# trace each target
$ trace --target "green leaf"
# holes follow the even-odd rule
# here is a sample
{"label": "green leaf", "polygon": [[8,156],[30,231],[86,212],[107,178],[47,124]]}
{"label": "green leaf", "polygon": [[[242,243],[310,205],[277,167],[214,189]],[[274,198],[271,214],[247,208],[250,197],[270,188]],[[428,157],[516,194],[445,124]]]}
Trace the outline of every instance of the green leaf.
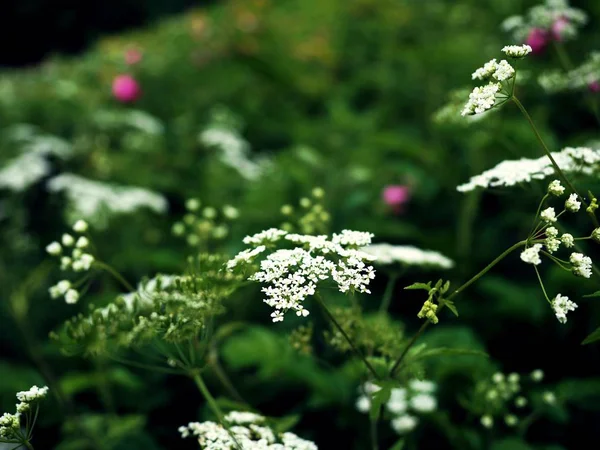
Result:
{"label": "green leaf", "polygon": [[431,282],[426,283],[422,283],[418,282],[403,288],[406,290],[424,290],[429,291],[431,288]]}
{"label": "green leaf", "polygon": [[565,380],[559,383],[556,388],[556,393],[558,398],[584,409],[596,411],[600,410],[600,378],[586,378],[584,379],[571,379]]}
{"label": "green leaf", "polygon": [[591,294],[589,294],[582,296],[585,298],[600,297],[600,291],[597,291]]}
{"label": "green leaf", "polygon": [[406,439],[402,438],[396,442],[389,450],[401,450],[404,448],[405,444],[405,440]]}
{"label": "green leaf", "polygon": [[381,389],[374,394],[371,399],[370,414],[371,420],[376,421],[379,419],[379,416],[383,406],[389,399],[391,394],[391,385],[384,385]]}
{"label": "green leaf", "polygon": [[453,301],[445,300],[442,299],[440,303],[444,305],[457,317],[459,316],[457,309]]}
{"label": "green leaf", "polygon": [[294,414],[275,419],[275,424],[272,428],[279,433],[283,433],[293,429],[295,425],[299,422],[300,418],[301,418],[299,414]]}
{"label": "green leaf", "polygon": [[470,355],[479,356],[487,358],[490,356],[488,354],[482,351],[474,349],[462,348],[455,348],[442,347],[438,348],[434,348],[423,351],[409,360],[414,361],[434,357],[442,356],[459,355]]}
{"label": "green leaf", "polygon": [[600,327],[586,337],[582,343],[582,345],[584,345],[592,343],[596,341],[600,340]]}

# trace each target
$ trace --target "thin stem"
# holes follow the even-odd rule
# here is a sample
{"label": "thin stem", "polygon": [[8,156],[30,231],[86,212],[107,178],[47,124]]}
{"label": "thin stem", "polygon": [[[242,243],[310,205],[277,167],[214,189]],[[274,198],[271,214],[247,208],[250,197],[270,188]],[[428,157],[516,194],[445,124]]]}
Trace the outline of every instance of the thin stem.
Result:
{"label": "thin stem", "polygon": [[[570,190],[578,196],[586,209],[587,209],[588,205],[583,197],[578,192],[560,168],[542,138],[530,115],[517,97],[513,95],[512,99],[529,123],[537,139],[550,161],[557,175],[567,186]],[[600,225],[595,215],[590,214],[595,227],[599,227]]]}
{"label": "thin stem", "polygon": [[229,428],[224,418],[224,415],[217,402],[208,389],[198,371],[195,371],[190,373],[190,374],[198,388],[207,402],[220,423],[227,429],[234,442],[236,446],[239,450],[243,450],[242,448]]}
{"label": "thin stem", "polygon": [[[483,276],[497,264],[513,251],[520,247],[525,245],[527,241],[523,240],[523,241],[518,242],[506,250],[485,267],[479,272],[453,292],[446,300],[450,301]],[[390,376],[393,377],[399,367],[410,349],[427,328],[430,322],[429,321],[425,321],[404,349],[390,370]],[[438,313],[444,306],[443,304],[438,307]]]}
{"label": "thin stem", "polygon": [[534,236],[534,232],[536,232],[539,225],[539,223],[537,228],[536,226],[537,220],[540,214],[542,208],[545,201],[549,196],[548,192],[543,197],[539,204],[536,214],[533,221],[529,236]]}
{"label": "thin stem", "polygon": [[551,302],[548,296],[540,276],[538,268],[534,265],[534,268],[539,282],[544,295],[546,299],[550,304]]}
{"label": "thin stem", "polygon": [[28,449],[30,450],[34,450],[34,448],[32,444],[27,440],[26,440],[21,444],[23,445]]}
{"label": "thin stem", "polygon": [[320,306],[329,319],[340,332],[348,343],[352,349],[362,360],[375,379],[380,379],[377,373],[373,367],[366,358],[366,357],[362,351],[356,347],[350,338],[345,331],[341,326],[327,307],[320,296],[321,295],[315,295],[315,297]]}
{"label": "thin stem", "polygon": [[218,360],[218,356],[217,351],[213,349],[209,357],[209,365],[223,386],[236,401],[246,404],[248,404],[235,387],[229,378]]}
{"label": "thin stem", "polygon": [[379,414],[378,417],[370,420],[370,427],[371,449],[373,450],[379,450],[378,441],[378,420]]}
{"label": "thin stem", "polygon": [[97,260],[93,263],[97,267],[106,271],[110,274],[122,284],[125,288],[131,292],[137,291],[119,272],[118,272],[109,265]]}
{"label": "thin stem", "polygon": [[394,291],[394,288],[399,275],[398,273],[394,273],[390,275],[390,276],[386,286],[381,304],[379,310],[380,313],[384,313],[388,311]]}

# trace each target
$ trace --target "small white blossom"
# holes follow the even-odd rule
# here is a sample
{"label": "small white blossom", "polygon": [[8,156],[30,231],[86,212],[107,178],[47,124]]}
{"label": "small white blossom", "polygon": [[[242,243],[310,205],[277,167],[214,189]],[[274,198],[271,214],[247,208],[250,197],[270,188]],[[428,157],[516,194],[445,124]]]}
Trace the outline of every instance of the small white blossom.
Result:
{"label": "small white blossom", "polygon": [[561,240],[555,238],[549,237],[545,240],[545,245],[548,252],[552,253],[556,252],[559,248],[561,243]]}
{"label": "small white blossom", "polygon": [[48,392],[49,388],[45,386],[41,388],[34,385],[29,390],[25,391],[18,392],[16,395],[17,399],[21,402],[25,402],[29,403],[40,400],[46,397]]}
{"label": "small white blossom", "polygon": [[232,411],[227,414],[224,418],[227,422],[234,424],[240,424],[242,425],[252,423],[260,423],[265,421],[265,417],[261,415],[255,413],[244,411],[243,412],[237,411]]}
{"label": "small white blossom", "polygon": [[252,261],[255,257],[267,249],[263,244],[253,249],[247,249],[240,252],[232,259],[228,261],[226,266],[229,271],[236,267],[241,263],[247,263]]}
{"label": "small white blossom", "polygon": [[60,269],[64,271],[65,270],[66,270],[71,266],[72,260],[70,257],[64,256],[60,258]]}
{"label": "small white blossom", "polygon": [[559,322],[563,324],[567,322],[567,313],[570,311],[574,311],[578,306],[577,304],[571,301],[568,297],[557,294],[557,296],[552,300],[551,305]]}
{"label": "small white blossom", "polygon": [[284,236],[288,234],[286,231],[274,228],[271,228],[251,236],[247,236],[243,239],[243,243],[250,245],[258,245],[274,243],[280,240]]}
{"label": "small white blossom", "polygon": [[502,60],[497,66],[496,70],[492,77],[498,81],[505,81],[515,76],[515,70],[506,60]]}
{"label": "small white blossom", "polygon": [[418,420],[416,417],[406,414],[401,416],[397,417],[391,421],[391,425],[394,430],[399,434],[405,434],[413,430],[418,424]]}
{"label": "small white blossom", "polygon": [[88,225],[86,221],[79,219],[81,220],[77,220],[73,226],[73,229],[75,232],[82,233],[86,232],[88,229]]}
{"label": "small white blossom", "polygon": [[510,383],[515,384],[519,382],[520,378],[519,374],[515,373],[510,373],[507,378],[507,381]]}
{"label": "small white blossom", "polygon": [[564,193],[565,189],[561,184],[559,180],[554,180],[549,184],[548,189],[548,193],[555,196],[560,196]]}
{"label": "small white blossom", "polygon": [[492,381],[497,384],[501,383],[503,382],[505,378],[503,373],[499,372],[495,372],[492,377]]}
{"label": "small white blossom", "polygon": [[543,401],[549,405],[554,405],[556,402],[556,397],[554,393],[549,391],[545,391],[542,396]]}
{"label": "small white blossom", "polygon": [[504,419],[507,426],[512,427],[516,426],[518,422],[518,418],[515,415],[511,414],[507,414]]}
{"label": "small white blossom", "polygon": [[369,398],[365,396],[361,396],[357,399],[356,406],[357,410],[362,413],[366,413],[369,412],[371,403]]}
{"label": "small white blossom", "polygon": [[399,415],[405,413],[408,408],[407,393],[406,389],[402,388],[393,388],[390,393],[390,397],[386,405],[387,410],[392,414]]}
{"label": "small white blossom", "polygon": [[59,255],[62,251],[62,246],[57,242],[51,242],[46,248],[47,253],[53,256],[55,256]]}
{"label": "small white blossom", "polygon": [[79,292],[74,289],[69,289],[65,294],[65,302],[68,304],[76,304],[79,299]]}
{"label": "small white blossom", "polygon": [[63,234],[61,240],[63,245],[69,247],[74,245],[75,241],[73,237],[71,235],[67,234]]}
{"label": "small white blossom", "polygon": [[74,245],[78,248],[84,248],[88,246],[89,244],[89,240],[84,236],[80,236]]}
{"label": "small white blossom", "polygon": [[526,398],[522,396],[520,396],[515,399],[515,406],[518,408],[522,408],[526,406],[527,404],[528,403]]}
{"label": "small white blossom", "polygon": [[227,218],[231,220],[237,219],[239,217],[239,213],[238,209],[230,205],[225,205],[223,208],[223,215]]}
{"label": "small white blossom", "polygon": [[542,220],[547,223],[553,223],[557,221],[556,213],[555,212],[554,208],[550,207],[541,212],[540,215],[541,220]]}
{"label": "small white blossom", "polygon": [[496,95],[501,88],[500,83],[490,83],[487,85],[479,87],[475,87],[469,96],[469,100],[465,105],[461,113],[462,116],[477,114],[480,114],[492,108],[495,103]]}
{"label": "small white blossom", "polygon": [[425,380],[411,379],[408,384],[411,389],[417,392],[424,393],[434,393],[436,389],[436,385],[433,381]]}
{"label": "small white blossom", "polygon": [[526,56],[532,52],[532,47],[528,45],[511,45],[505,46],[502,50],[507,56],[515,58],[522,58]]}
{"label": "small white blossom", "polygon": [[540,369],[535,369],[531,374],[531,379],[535,382],[540,382],[543,380],[544,376],[544,372]]}
{"label": "small white blossom", "polygon": [[413,397],[412,397],[410,401],[410,405],[415,411],[424,413],[428,413],[434,411],[437,407],[437,402],[436,398],[431,395],[427,394],[419,394]]}
{"label": "small white blossom", "polygon": [[494,422],[493,418],[489,415],[485,415],[481,417],[480,421],[482,425],[483,426],[488,429],[491,429],[493,426]]}
{"label": "small white blossom", "polygon": [[493,59],[486,63],[485,63],[483,67],[477,69],[472,75],[473,80],[477,79],[480,80],[486,80],[492,77],[497,68],[497,63],[496,59]]}
{"label": "small white blossom", "polygon": [[592,259],[580,253],[573,252],[570,257],[570,262],[572,265],[572,271],[575,275],[580,276],[586,278],[590,278],[592,274]]}
{"label": "small white blossom", "polygon": [[379,243],[363,247],[363,251],[375,257],[375,265],[387,265],[398,264],[408,266],[417,266],[425,268],[440,269],[449,269],[454,267],[454,262],[450,259],[438,252],[429,250],[423,250],[413,246],[407,246],[393,245],[385,243]]}
{"label": "small white blossom", "polygon": [[370,244],[372,239],[375,236],[371,233],[367,232],[354,231],[348,230],[342,230],[341,234],[333,234],[332,241],[334,244],[338,244],[344,246],[351,246],[362,247]]}
{"label": "small white blossom", "polygon": [[600,228],[596,228],[592,231],[591,235],[592,239],[597,242],[600,242]]}
{"label": "small white blossom", "polygon": [[545,233],[548,238],[556,238],[558,235],[558,229],[552,226],[550,226],[546,228]]}
{"label": "small white blossom", "polygon": [[567,233],[564,233],[561,237],[561,241],[565,246],[565,247],[569,248],[574,246],[574,238],[571,234]]}
{"label": "small white blossom", "polygon": [[534,244],[534,245],[520,253],[520,257],[522,261],[529,264],[538,265],[542,262],[539,254],[542,248],[542,244]]}
{"label": "small white blossom", "polygon": [[568,211],[575,212],[579,211],[581,204],[581,202],[577,201],[577,195],[575,194],[571,194],[567,200],[565,202],[565,207]]}

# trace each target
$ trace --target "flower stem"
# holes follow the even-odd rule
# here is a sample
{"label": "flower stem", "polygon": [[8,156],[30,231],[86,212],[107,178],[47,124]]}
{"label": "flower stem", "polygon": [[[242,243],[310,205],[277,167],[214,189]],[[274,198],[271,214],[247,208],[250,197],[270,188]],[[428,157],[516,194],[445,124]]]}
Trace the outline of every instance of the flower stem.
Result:
{"label": "flower stem", "polygon": [[[558,177],[565,183],[569,190],[577,195],[587,210],[588,205],[583,197],[578,193],[576,189],[560,168],[546,145],[530,115],[517,97],[513,95],[512,99],[529,123],[537,139],[546,155],[550,160],[553,167]],[[590,214],[595,227],[599,227],[600,225],[595,215]]]}
{"label": "flower stem", "polygon": [[329,319],[333,324],[340,332],[348,343],[352,349],[362,360],[375,379],[380,379],[377,373],[373,367],[366,358],[363,352],[355,346],[355,345],[325,304],[320,295],[315,295],[315,297],[320,306]]}
{"label": "flower stem", "polygon": [[[506,250],[470,279],[453,292],[446,300],[450,301],[479,279],[512,252],[518,248],[525,245],[527,241],[523,240],[518,242]],[[430,321],[425,321],[404,349],[390,370],[390,376],[394,376],[411,347],[413,346],[429,325]],[[441,311],[445,305],[441,304],[438,308],[437,312]]]}
{"label": "flower stem", "polygon": [[27,440],[25,440],[22,445],[24,445],[27,449],[31,450],[34,450],[34,448],[32,444]]}
{"label": "flower stem", "polygon": [[381,304],[379,310],[380,313],[384,313],[388,311],[390,305],[394,290],[395,285],[399,275],[398,273],[394,273],[390,275],[390,276],[386,286]]}
{"label": "flower stem", "polygon": [[118,272],[109,265],[97,260],[93,262],[97,267],[106,271],[110,274],[122,284],[125,288],[131,292],[137,291],[119,272]]}

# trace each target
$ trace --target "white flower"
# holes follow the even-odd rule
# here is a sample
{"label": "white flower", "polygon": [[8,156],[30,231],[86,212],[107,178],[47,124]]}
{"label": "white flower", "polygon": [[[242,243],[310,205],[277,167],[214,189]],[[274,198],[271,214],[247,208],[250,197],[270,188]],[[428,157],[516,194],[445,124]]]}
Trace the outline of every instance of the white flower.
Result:
{"label": "white flower", "polygon": [[557,221],[556,213],[555,212],[554,208],[550,207],[541,212],[540,215],[541,220],[542,220],[547,223],[553,223]]}
{"label": "white flower", "polygon": [[556,238],[558,235],[558,229],[552,226],[548,226],[550,227],[546,228],[545,233],[548,238]]}
{"label": "white flower", "polygon": [[505,378],[503,373],[499,372],[495,372],[492,377],[492,381],[497,384],[501,383],[503,382]]}
{"label": "white flower", "polygon": [[561,243],[561,240],[552,237],[548,237],[545,241],[545,244],[546,248],[549,253],[553,253],[558,250]]}
{"label": "white flower", "polygon": [[191,198],[186,200],[185,204],[185,208],[189,211],[197,211],[200,207],[201,205],[199,200],[194,198]]}
{"label": "white flower", "polygon": [[48,392],[49,388],[45,386],[41,388],[34,385],[29,390],[25,391],[17,392],[16,396],[19,401],[22,402],[30,403],[34,401],[40,400],[46,397]]}
{"label": "white flower", "polygon": [[513,414],[509,414],[505,416],[505,422],[507,426],[512,427],[516,426],[518,422],[518,418],[514,415]]}
{"label": "white flower", "polygon": [[571,234],[567,233],[564,233],[561,237],[561,241],[565,246],[565,247],[569,248],[574,246],[574,238]]}
{"label": "white flower", "polygon": [[554,393],[549,391],[545,391],[542,396],[543,401],[549,405],[554,405],[556,402],[556,397]]}
{"label": "white flower", "polygon": [[370,245],[361,249],[365,252],[375,257],[375,261],[377,265],[384,265],[399,264],[407,266],[417,266],[426,268],[443,269],[449,269],[454,266],[454,262],[450,259],[440,253],[429,250],[423,250],[413,246],[405,246],[393,245],[384,243]]}
{"label": "white flower", "polygon": [[61,280],[55,285],[49,288],[49,292],[50,296],[54,299],[66,294],[67,292],[71,287],[71,283],[67,280]]}
{"label": "white flower", "polygon": [[522,252],[520,256],[521,260],[526,263],[536,265],[540,265],[541,261],[539,254],[542,248],[542,244],[535,244]]}
{"label": "white flower", "polygon": [[224,419],[229,422],[233,424],[239,424],[260,423],[265,421],[265,417],[261,415],[255,413],[243,411],[244,412],[236,411],[232,411],[225,415]]}
{"label": "white flower", "polygon": [[86,271],[90,269],[92,264],[95,259],[92,255],[86,253],[82,253],[80,249],[75,249],[78,250],[73,252],[73,257],[72,268],[74,272]]}
{"label": "white flower", "polygon": [[239,213],[238,209],[230,205],[225,205],[223,208],[223,215],[227,218],[233,220],[238,218],[239,217]]}
{"label": "white flower", "polygon": [[417,392],[424,393],[434,393],[436,389],[436,385],[433,381],[425,380],[411,379],[408,384],[411,389]]}
{"label": "white flower", "polygon": [[498,81],[503,81],[507,80],[511,78],[515,75],[515,70],[506,60],[502,60],[497,66],[496,70],[492,77]]}
{"label": "white flower", "polygon": [[482,425],[484,427],[489,429],[493,427],[494,422],[493,418],[489,415],[485,415],[481,417],[480,421]]}
{"label": "white flower", "polygon": [[[523,158],[516,160],[509,160],[501,162],[493,168],[471,178],[469,182],[457,187],[458,192],[467,192],[479,188],[492,188],[502,186],[514,186],[520,184],[544,179],[555,174],[554,168],[548,158],[544,156],[536,159],[529,159]],[[600,164],[600,149],[593,150],[587,147],[567,147],[560,151],[551,154],[563,172],[572,173],[581,173],[587,175],[592,175],[597,172]]]}
{"label": "white flower", "polygon": [[515,58],[522,58],[526,56],[533,51],[530,45],[510,45],[509,46],[505,46],[502,50],[507,56]]}
{"label": "white flower", "polygon": [[84,248],[88,246],[89,244],[89,240],[84,236],[80,236],[74,245],[78,248]]}
{"label": "white flower", "polygon": [[365,396],[361,396],[357,399],[356,406],[357,410],[362,413],[366,413],[369,412],[370,408],[371,402],[369,398]]}
{"label": "white flower", "polygon": [[390,413],[397,415],[402,414],[406,411],[408,407],[407,394],[406,389],[402,388],[393,388],[390,393],[390,397],[387,403],[386,402],[386,407]]}
{"label": "white flower", "polygon": [[578,305],[570,300],[568,297],[557,294],[557,296],[552,300],[551,305],[555,312],[555,314],[560,323],[567,323],[567,313],[576,309]]}
{"label": "white flower", "polygon": [[586,278],[590,278],[592,274],[592,259],[580,253],[573,252],[570,257],[570,262],[572,265],[572,271],[575,275],[580,276]]}
{"label": "white flower", "polygon": [[571,194],[567,200],[565,202],[565,208],[571,212],[575,212],[579,211],[581,204],[581,202],[577,201],[577,194]]}
{"label": "white flower", "polygon": [[79,292],[74,289],[69,289],[65,294],[65,302],[68,304],[76,304],[79,298]]}
{"label": "white flower", "polygon": [[73,229],[75,232],[82,233],[86,232],[88,228],[88,225],[86,221],[79,219],[81,220],[77,220],[73,226]]}
{"label": "white flower", "polygon": [[531,379],[535,382],[540,382],[543,380],[544,376],[544,372],[540,369],[535,369],[531,374]]}
{"label": "white flower", "polygon": [[70,235],[68,234],[63,234],[61,240],[63,245],[66,246],[73,246],[75,242],[74,238]]}
{"label": "white flower", "polygon": [[372,233],[356,231],[346,230],[342,230],[341,234],[333,234],[332,241],[334,244],[338,244],[344,246],[351,246],[362,247],[370,244],[371,240],[374,236]]}
{"label": "white flower", "polygon": [[274,243],[280,240],[284,236],[288,234],[286,231],[274,228],[271,228],[251,236],[247,236],[243,239],[243,243],[250,245],[258,245]]}
{"label": "white flower", "polygon": [[415,417],[407,414],[397,417],[391,421],[391,425],[394,430],[399,434],[404,434],[409,432],[413,430],[418,424],[418,419]]}
{"label": "white flower", "polygon": [[55,242],[50,243],[46,248],[47,253],[48,253],[53,256],[59,255],[62,251],[62,247],[59,243],[54,241]]}
{"label": "white flower", "polygon": [[493,75],[496,70],[498,65],[495,58],[489,61],[489,62],[485,63],[483,67],[477,69],[472,75],[472,79],[487,80]]}
{"label": "white flower", "polygon": [[436,398],[428,394],[418,394],[410,399],[410,406],[416,411],[424,413],[428,413],[434,411],[437,407],[437,402]]}
{"label": "white flower", "polygon": [[247,249],[240,252],[232,259],[227,262],[226,266],[229,271],[236,267],[241,263],[251,262],[255,257],[267,249],[263,244],[253,249]]}
{"label": "white flower", "polygon": [[465,105],[461,113],[462,116],[477,114],[480,114],[492,108],[495,103],[495,96],[501,88],[500,83],[490,83],[487,85],[474,88],[472,92],[470,93],[468,102]]}
{"label": "white flower", "polygon": [[44,156],[39,154],[25,153],[8,162],[0,171],[0,188],[4,188],[14,192],[19,192],[23,191],[36,182],[49,174],[51,169],[50,165]]}
{"label": "white flower", "polygon": [[548,189],[548,193],[555,196],[560,196],[564,193],[565,189],[561,184],[559,180],[554,180],[549,184]]}

